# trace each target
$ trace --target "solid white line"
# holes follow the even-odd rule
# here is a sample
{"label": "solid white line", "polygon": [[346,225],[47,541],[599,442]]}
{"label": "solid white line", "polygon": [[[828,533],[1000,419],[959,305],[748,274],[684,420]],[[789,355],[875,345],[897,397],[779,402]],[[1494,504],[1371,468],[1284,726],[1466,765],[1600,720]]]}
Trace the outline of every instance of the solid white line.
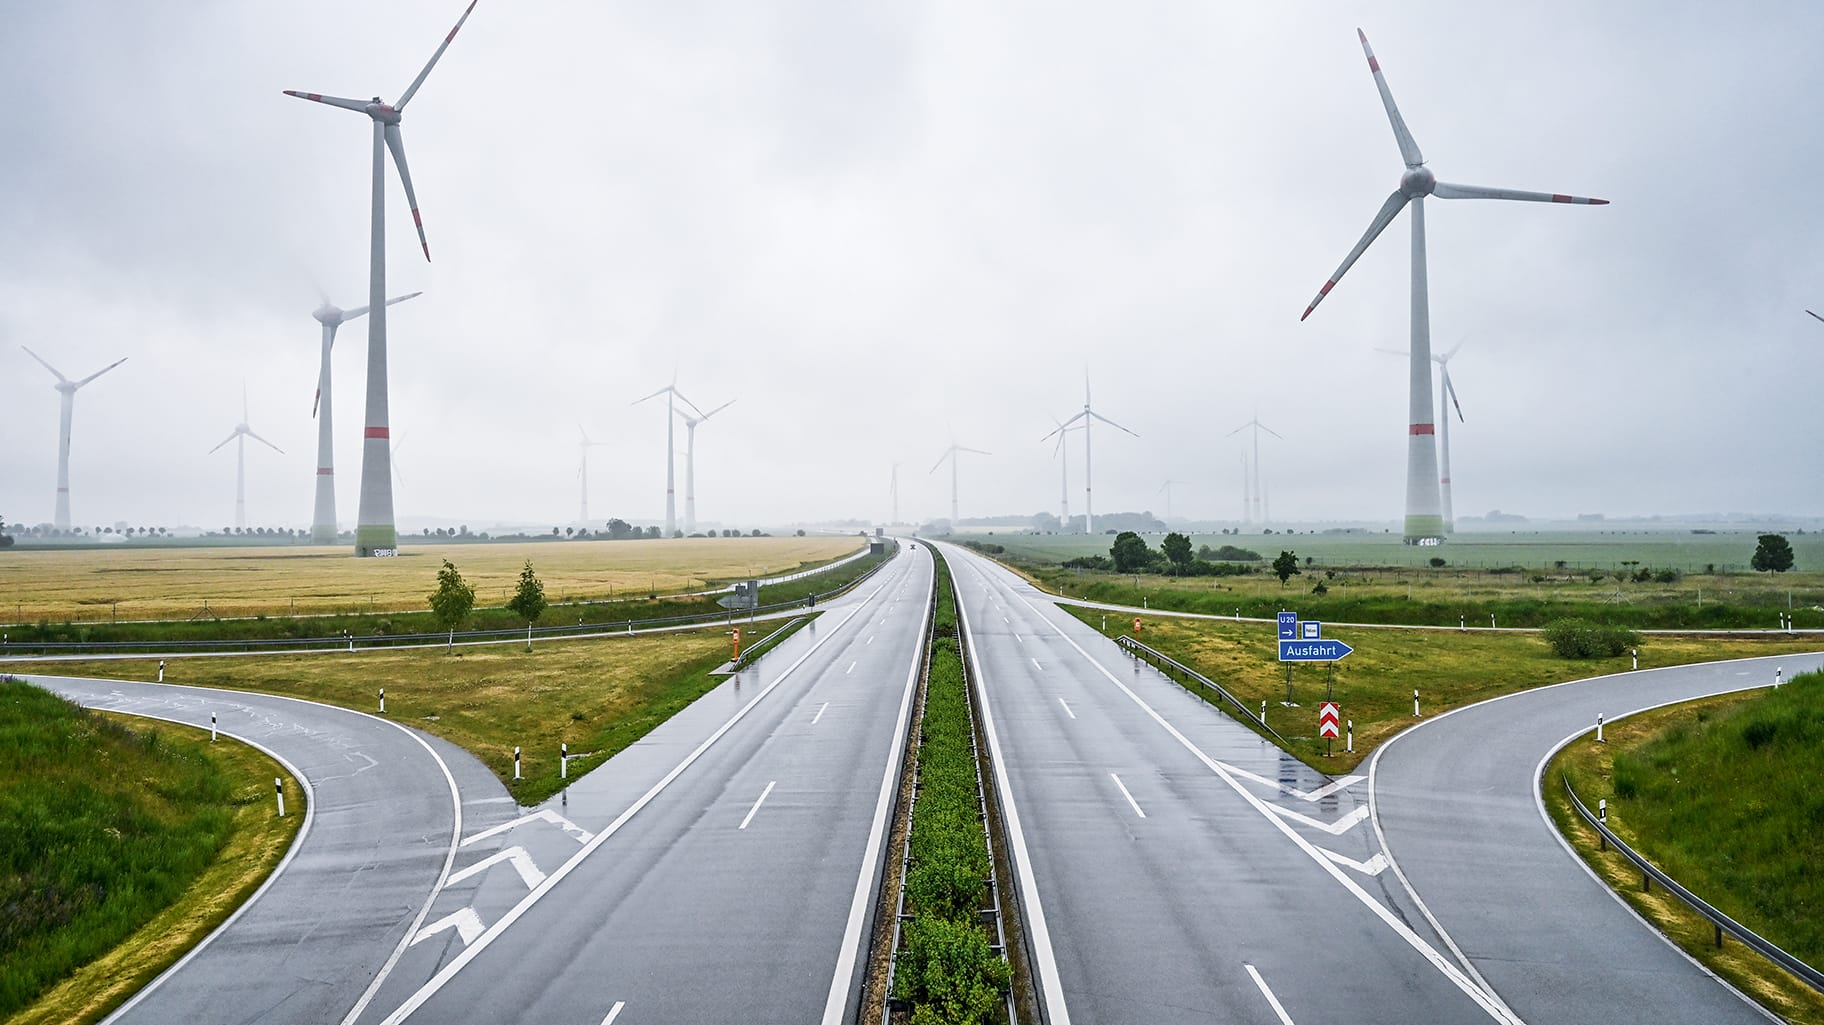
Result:
{"label": "solid white line", "polygon": [[447,964],[382,1021],[382,1025],[398,1025],[422,1006],[536,903],[546,895],[578,865],[611,837],[697,760],[831,638],[881,591],[878,587],[833,629],[824,634],[794,662],[757,693],[716,730],[588,843],[517,904],[474,943]]}
{"label": "solid white line", "polygon": [[1244,964],[1245,969],[1259,989],[1277,1016],[1282,1025],[1295,1025],[1292,1020],[1267,984],[1252,964]]}
{"label": "solid white line", "polygon": [[776,784],[776,780],[769,782],[741,822],[738,829],[745,830],[763,803],[770,794]]}
{"label": "solid white line", "polygon": [[1146,815],[1134,799],[1131,794],[1119,778],[1114,772],[1110,772],[1109,775],[1135,812],[1139,818],[1146,819]]}
{"label": "solid white line", "polygon": [[[921,659],[916,647],[902,692],[901,705],[892,736],[896,739],[891,756],[886,759],[873,821],[852,897],[850,912],[842,938],[822,1020],[823,1025],[838,1025],[844,1020],[861,946],[864,921],[873,905],[878,876],[879,859],[885,846],[889,812],[903,772],[904,740],[908,735],[909,718]],[[921,613],[920,628],[916,636],[922,641],[929,626],[930,604],[928,587],[925,608]]]}
{"label": "solid white line", "polygon": [[625,1001],[617,1001],[603,1020],[601,1025],[612,1025],[621,1012],[625,1005]]}
{"label": "solid white line", "polygon": [[1074,720],[1077,718],[1066,701],[1061,697],[1057,698],[1069,717]]}
{"label": "solid white line", "polygon": [[845,670],[845,675],[851,674],[857,663],[853,661],[850,666]]}
{"label": "solid white line", "polygon": [[825,701],[811,721],[811,725],[815,725],[820,719],[829,706],[830,702]]}
{"label": "solid white line", "polygon": [[448,885],[454,885],[477,874],[502,861],[509,861],[529,891],[534,888],[546,878],[523,846],[514,846],[506,848],[451,875],[447,881]]}

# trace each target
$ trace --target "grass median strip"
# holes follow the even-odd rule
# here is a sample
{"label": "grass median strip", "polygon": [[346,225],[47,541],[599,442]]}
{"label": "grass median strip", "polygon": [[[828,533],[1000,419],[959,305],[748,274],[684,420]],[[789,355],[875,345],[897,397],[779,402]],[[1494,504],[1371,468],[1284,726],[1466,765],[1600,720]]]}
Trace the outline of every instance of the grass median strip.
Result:
{"label": "grass median strip", "polygon": [[211,745],[201,730],[88,711],[26,683],[0,678],[0,909],[0,1016],[11,1025],[94,1022],[191,948],[256,890],[291,844],[304,817],[303,794],[288,780],[291,803],[283,820],[275,815],[271,779],[289,775],[264,754],[228,740]]}
{"label": "grass median strip", "polygon": [[1549,814],[1585,860],[1640,913],[1707,966],[1790,1022],[1824,1024],[1824,996],[1731,938],[1718,948],[1711,924],[1659,886],[1643,892],[1640,871],[1613,850],[1601,851],[1597,834],[1572,812],[1562,782],[1566,777],[1592,811],[1606,798],[1609,827],[1631,846],[1687,888],[1745,926],[1813,966],[1824,963],[1824,880],[1816,871],[1824,859],[1824,791],[1817,786],[1816,751],[1824,741],[1824,719],[1816,710],[1824,694],[1824,673],[1799,676],[1778,690],[1705,699],[1622,719],[1605,727],[1605,744],[1586,736],[1565,747],[1548,765],[1541,785]]}

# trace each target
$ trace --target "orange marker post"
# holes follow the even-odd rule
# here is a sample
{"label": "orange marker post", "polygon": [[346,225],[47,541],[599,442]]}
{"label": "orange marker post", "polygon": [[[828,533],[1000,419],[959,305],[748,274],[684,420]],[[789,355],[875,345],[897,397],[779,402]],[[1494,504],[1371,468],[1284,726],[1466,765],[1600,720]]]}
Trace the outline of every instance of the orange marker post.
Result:
{"label": "orange marker post", "polygon": [[1136,635],[1140,634],[1142,631],[1142,621],[1140,617],[1135,617],[1133,623],[1133,630]]}
{"label": "orange marker post", "polygon": [[733,653],[732,660],[737,662],[739,658],[740,642],[740,629],[737,627],[731,629],[731,633],[733,646]]}

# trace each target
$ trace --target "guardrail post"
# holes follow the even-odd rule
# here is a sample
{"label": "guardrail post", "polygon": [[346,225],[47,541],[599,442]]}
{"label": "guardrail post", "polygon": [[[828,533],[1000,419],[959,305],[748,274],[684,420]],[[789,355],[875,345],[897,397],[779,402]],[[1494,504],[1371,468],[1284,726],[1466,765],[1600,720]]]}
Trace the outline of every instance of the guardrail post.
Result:
{"label": "guardrail post", "polygon": [[275,790],[277,801],[277,809],[278,817],[283,818],[285,814],[284,797],[282,785],[282,779],[275,777]]}
{"label": "guardrail post", "polygon": [[521,750],[519,746],[514,747],[514,780],[519,780],[522,778],[521,773]]}
{"label": "guardrail post", "polygon": [[1603,733],[1604,721],[1604,716],[1600,712],[1597,717],[1595,731],[1595,740],[1599,743],[1606,743]]}
{"label": "guardrail post", "polygon": [[1421,717],[1420,704],[1420,697],[1419,692],[1416,688],[1413,692],[1413,717]]}

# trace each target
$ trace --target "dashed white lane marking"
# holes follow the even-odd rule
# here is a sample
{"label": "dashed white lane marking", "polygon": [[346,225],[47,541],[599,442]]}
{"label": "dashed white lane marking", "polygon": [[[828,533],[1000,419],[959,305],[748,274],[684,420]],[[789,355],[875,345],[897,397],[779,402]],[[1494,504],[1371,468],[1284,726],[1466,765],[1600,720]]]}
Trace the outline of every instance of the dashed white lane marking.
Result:
{"label": "dashed white lane marking", "polygon": [[867,639],[864,646],[867,645],[871,645],[874,638],[872,634]]}
{"label": "dashed white lane marking", "polygon": [[825,701],[811,721],[811,725],[815,726],[829,706],[829,702]]}
{"label": "dashed white lane marking", "polygon": [[852,661],[850,665],[845,671],[845,675],[851,674],[857,663]]}
{"label": "dashed white lane marking", "polygon": [[1324,848],[1317,848],[1323,855],[1332,861],[1366,875],[1377,876],[1388,867],[1388,863],[1383,853],[1377,852],[1366,862],[1360,862]]}
{"label": "dashed white lane marking", "polygon": [[1110,771],[1109,775],[1135,812],[1138,817],[1143,819],[1147,817],[1131,794],[1116,774]]}
{"label": "dashed white lane marking", "polygon": [[1289,795],[1307,801],[1315,801],[1335,793],[1364,780],[1366,777],[1355,775],[1346,776],[1311,791],[1301,790],[1282,782],[1251,772],[1223,761],[1221,765],[1232,774],[1268,787],[1275,788]]}
{"label": "dashed white lane marking", "polygon": [[1293,1021],[1259,973],[1251,964],[1244,964],[1244,968],[1257,986],[1275,1013],[1282,1025],[1294,1025]]}
{"label": "dashed white lane marking", "polygon": [[1015,633],[1016,641],[1023,644],[1023,636],[1017,633]]}
{"label": "dashed white lane marking", "polygon": [[753,818],[776,784],[776,780],[769,782],[741,822],[738,828],[744,830]]}
{"label": "dashed white lane marking", "polygon": [[545,875],[535,864],[524,846],[513,846],[504,849],[468,867],[450,875],[448,884],[453,885],[473,876],[502,861],[509,861],[528,889],[532,889],[545,880]]}
{"label": "dashed white lane marking", "polygon": [[621,1012],[625,1005],[625,1001],[617,1001],[612,1007],[607,1015],[603,1020],[601,1025],[612,1025]]}
{"label": "dashed white lane marking", "polygon": [[1276,815],[1294,822],[1340,836],[1366,819],[1368,814],[1367,806],[1362,806],[1334,821],[1329,823],[1274,805],[1265,805],[1269,810]]}
{"label": "dashed white lane marking", "polygon": [[1038,662],[1036,658],[1031,659],[1033,664],[1038,671],[1043,671],[1042,665]]}
{"label": "dashed white lane marking", "polygon": [[1067,702],[1061,696],[1058,700],[1063,707],[1069,717],[1074,720],[1077,718]]}
{"label": "dashed white lane marking", "polygon": [[465,947],[484,931],[484,926],[473,908],[465,907],[421,929],[413,938],[410,945],[414,945],[438,933],[452,928],[456,929],[461,940]]}
{"label": "dashed white lane marking", "polygon": [[467,846],[480,840],[505,832],[532,821],[544,821],[557,826],[580,843],[586,844],[593,838],[593,834],[583,829],[557,812],[547,809],[543,809],[474,834],[461,840],[460,846]]}

